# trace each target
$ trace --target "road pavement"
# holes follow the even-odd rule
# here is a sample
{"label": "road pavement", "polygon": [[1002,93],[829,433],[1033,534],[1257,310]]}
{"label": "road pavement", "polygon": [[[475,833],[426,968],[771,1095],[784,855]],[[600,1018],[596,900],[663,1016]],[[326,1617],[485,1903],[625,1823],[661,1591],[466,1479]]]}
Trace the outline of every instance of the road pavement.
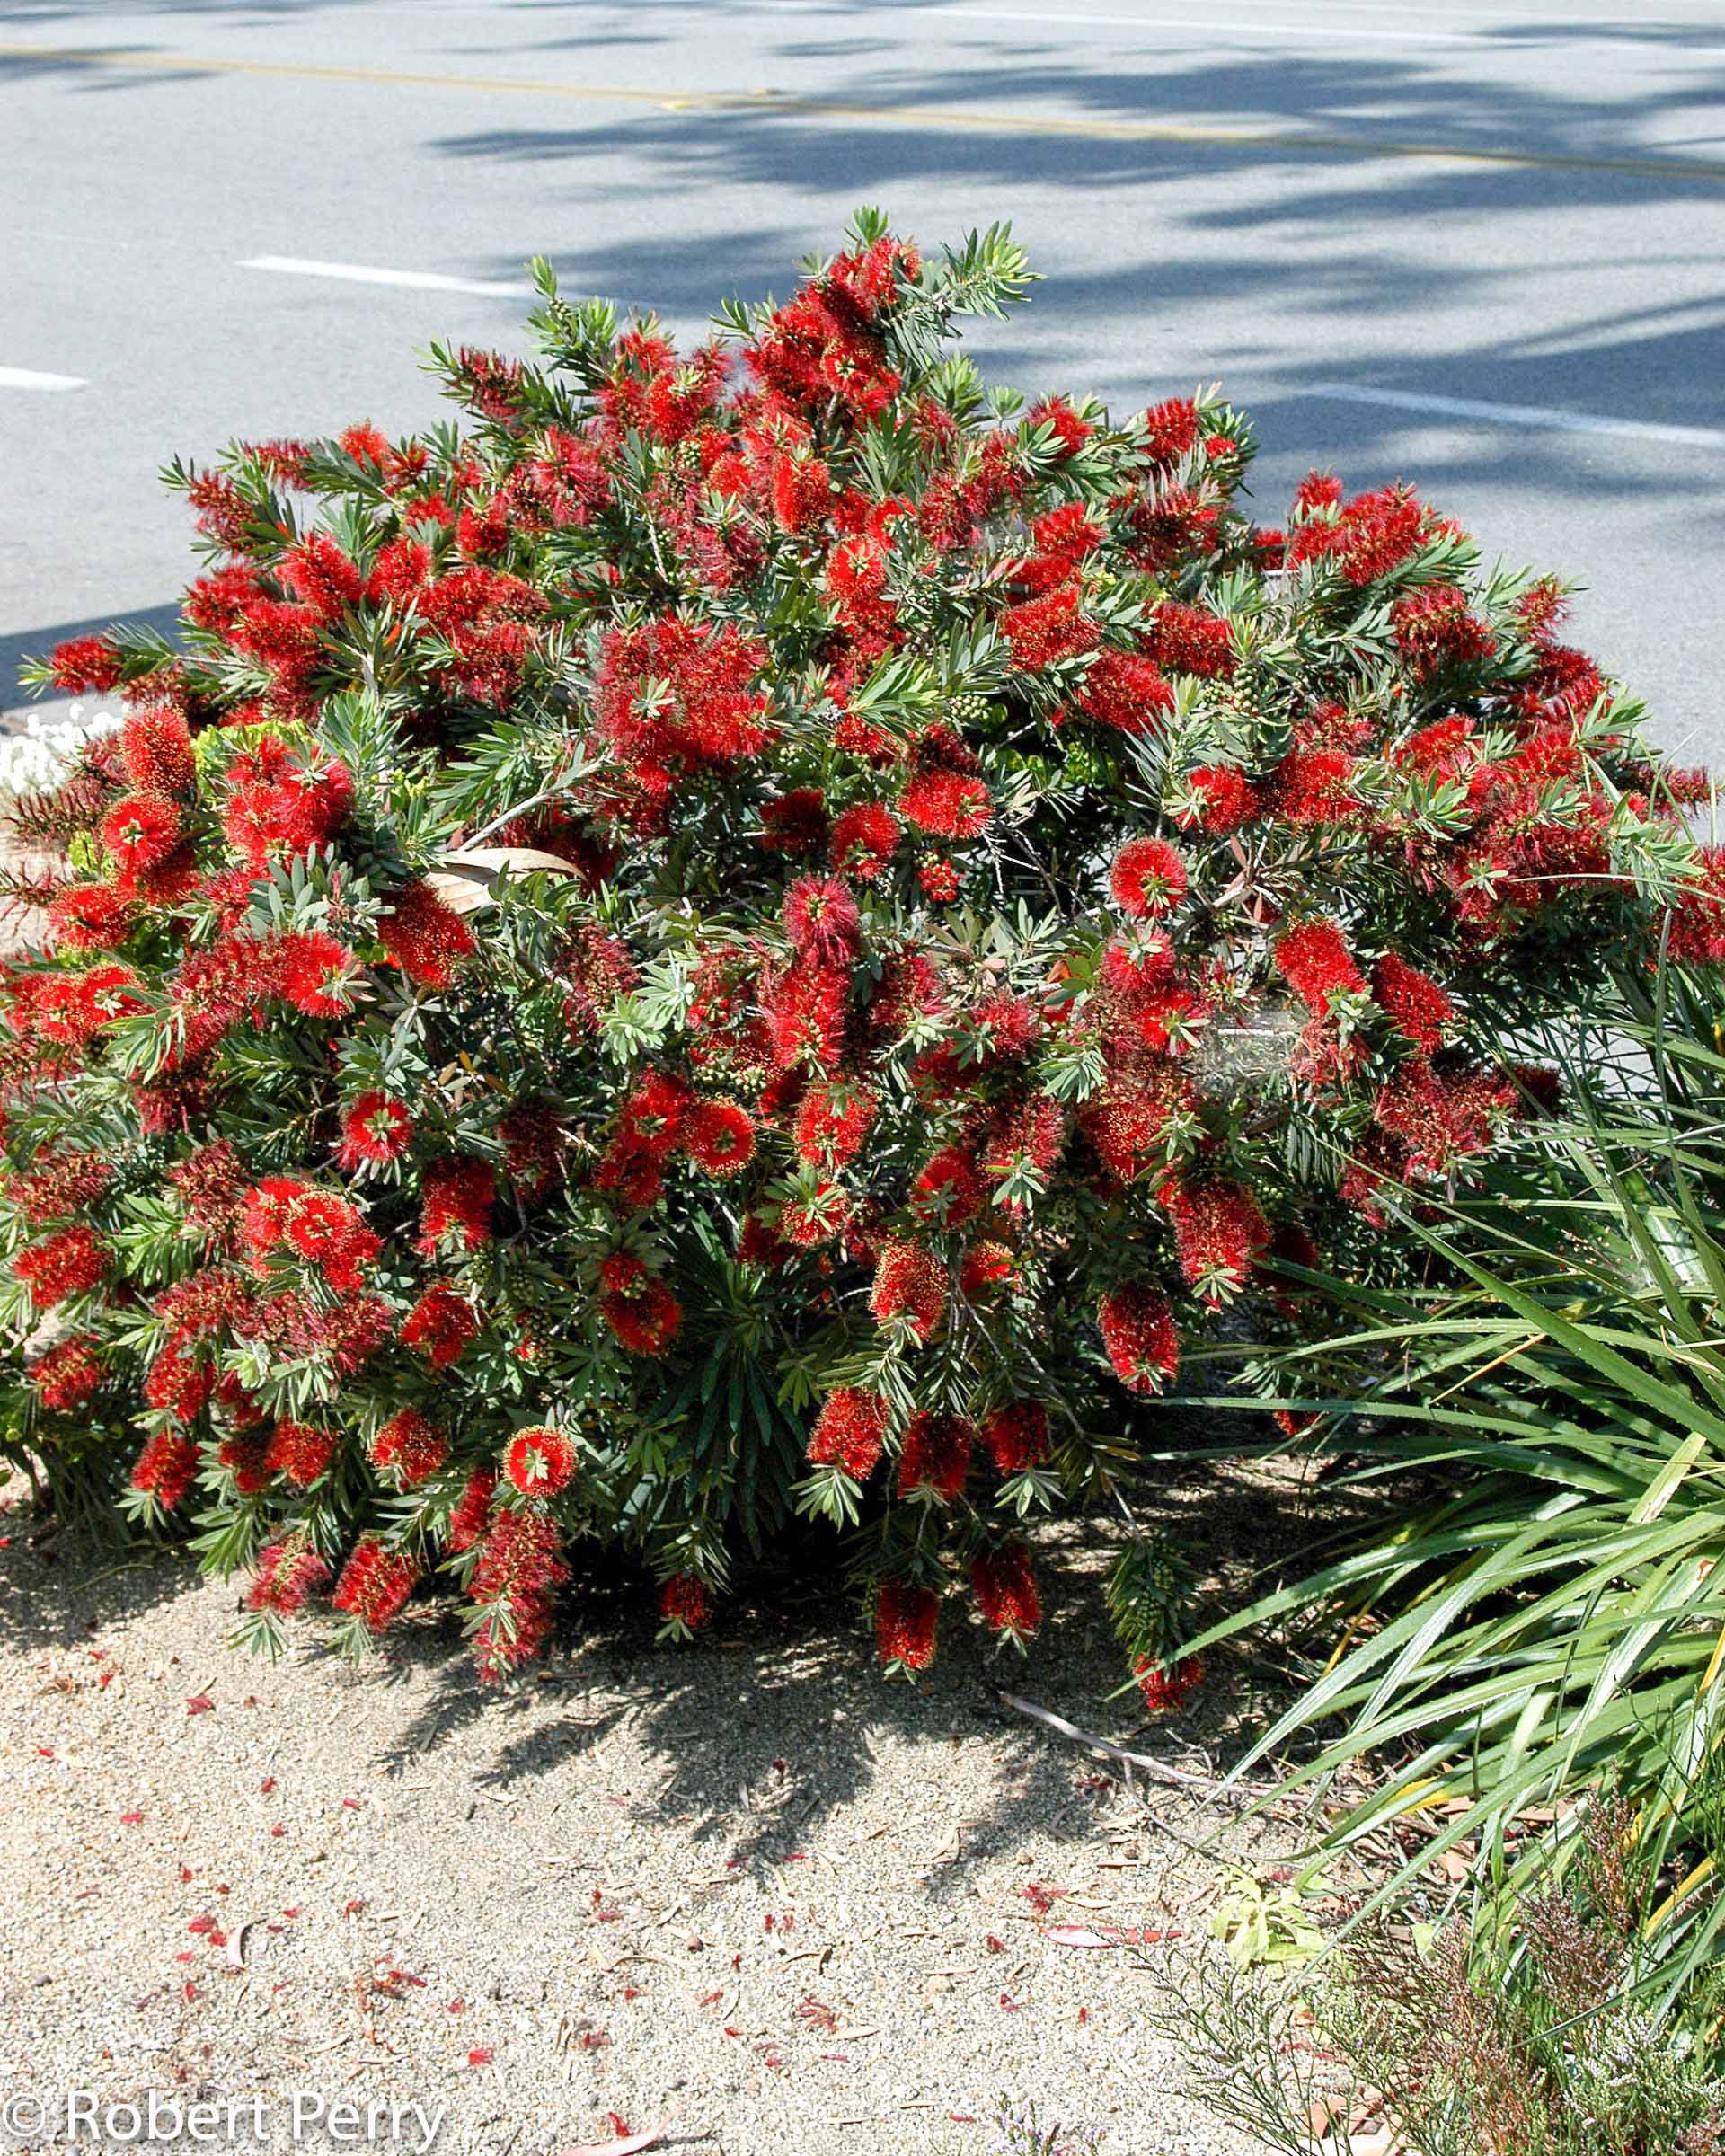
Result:
{"label": "road pavement", "polygon": [[1718,647],[1725,623],[1725,5],[1653,0],[1646,10],[1467,0],[181,0],[181,4],[0,4],[0,197],[7,271],[0,328],[0,704],[12,703],[18,656],[115,613],[167,621],[189,568],[183,508],[155,481],[168,455],[209,458],[229,437],[328,431],[359,417],[403,430],[438,414],[414,354],[435,336],[518,348],[523,260],[549,253],[568,286],[653,307],[691,334],[726,293],[784,292],[802,252],[834,245],[854,205],[878,201],[925,243],[1008,216],[1046,277],[1032,306],[972,336],[988,368],[1027,387],[1094,388],[1126,408],[1218,379],[1259,424],[1259,512],[1268,520],[1313,464],[1366,487],[1405,474],[1478,534],[1488,555],[1559,569],[1580,581],[1577,635],[1643,695],[1668,746],[1725,761]]}

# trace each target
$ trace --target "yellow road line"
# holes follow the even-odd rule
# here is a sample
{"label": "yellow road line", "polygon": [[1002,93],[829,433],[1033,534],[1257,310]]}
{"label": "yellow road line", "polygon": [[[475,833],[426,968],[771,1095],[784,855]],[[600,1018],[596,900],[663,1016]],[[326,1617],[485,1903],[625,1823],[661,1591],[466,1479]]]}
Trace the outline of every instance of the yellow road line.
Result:
{"label": "yellow road line", "polygon": [[975,132],[1102,141],[1190,144],[1339,157],[1401,158],[1518,168],[1597,172],[1725,185],[1725,165],[1689,160],[1576,155],[1411,142],[1306,131],[1221,128],[1131,120],[1083,119],[959,107],[844,101],[765,91],[721,93],[592,84],[317,64],[233,59],[148,49],[75,48],[0,42],[0,57],[31,58],[75,66],[219,75],[633,104],[677,112],[827,118]]}

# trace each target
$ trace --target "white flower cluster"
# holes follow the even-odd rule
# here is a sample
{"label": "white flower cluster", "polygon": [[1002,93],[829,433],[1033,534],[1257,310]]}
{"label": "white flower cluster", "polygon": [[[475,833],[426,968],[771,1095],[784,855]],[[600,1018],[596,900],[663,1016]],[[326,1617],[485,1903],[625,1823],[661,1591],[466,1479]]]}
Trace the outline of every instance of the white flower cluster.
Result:
{"label": "white flower cluster", "polygon": [[15,796],[51,789],[66,776],[80,748],[89,740],[116,729],[122,723],[122,713],[97,707],[91,710],[75,701],[61,715],[47,716],[37,711],[23,714],[23,731],[0,734],[0,796]]}

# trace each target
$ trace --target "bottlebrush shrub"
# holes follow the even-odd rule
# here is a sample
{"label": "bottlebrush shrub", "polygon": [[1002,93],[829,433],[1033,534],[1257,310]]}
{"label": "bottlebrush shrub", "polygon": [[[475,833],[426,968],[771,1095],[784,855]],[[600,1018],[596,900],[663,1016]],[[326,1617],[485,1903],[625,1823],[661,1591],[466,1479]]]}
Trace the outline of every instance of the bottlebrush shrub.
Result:
{"label": "bottlebrush shrub", "polygon": [[[852,1527],[888,1662],[927,1664],[942,1592],[965,1577],[989,1625],[1022,1641],[1041,1616],[1020,1524],[1112,1487],[1132,1453],[1126,1407],[1174,1382],[1182,1342],[1284,1257],[1370,1258],[1376,1179],[1452,1179],[1537,1096],[1509,1044],[1655,945],[1699,961],[1725,953],[1725,888],[1618,694],[1559,634],[1555,586],[1478,571],[1465,535],[1402,486],[1356,497],[1314,475],[1281,530],[1256,529],[1237,507],[1253,443],[1242,415],[1208,395],[1113,420],[1095,401],[988,391],[948,332],[1025,293],[1025,260],[1003,228],[927,259],[869,213],[783,306],[727,307],[715,340],[679,357],[655,323],[563,300],[540,264],[539,366],[465,349],[435,355],[464,420],[425,439],[254,444],[207,472],[177,468],[208,564],[186,597],[184,649],[120,632],[61,648],[43,672],[66,692],[118,693],[128,716],[23,823],[69,851],[45,948],[5,972],[5,1294],[41,1458],[93,1428],[123,1436],[132,1508],[190,1519],[212,1567],[249,1566],[255,1635],[315,1602],[362,1644],[440,1567],[471,1596],[481,1666],[494,1674],[535,1651],[581,1537],[616,1536],[650,1557],[673,1632],[704,1622],[735,1545],[801,1512]],[[1195,1674],[1160,1667],[1167,1613],[1120,1594],[1128,1650],[1166,1701]]]}

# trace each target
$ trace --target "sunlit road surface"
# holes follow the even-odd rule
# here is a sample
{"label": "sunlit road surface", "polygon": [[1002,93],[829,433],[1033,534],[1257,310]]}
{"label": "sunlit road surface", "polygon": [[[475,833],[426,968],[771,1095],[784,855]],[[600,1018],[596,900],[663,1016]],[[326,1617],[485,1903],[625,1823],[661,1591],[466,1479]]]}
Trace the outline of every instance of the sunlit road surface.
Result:
{"label": "sunlit road surface", "polygon": [[230,437],[326,431],[360,416],[400,431],[438,412],[413,355],[434,336],[518,347],[526,256],[549,253],[571,287],[653,306],[690,334],[727,292],[784,291],[803,252],[834,243],[853,205],[874,200],[925,242],[1010,216],[1047,278],[1031,307],[971,334],[989,368],[1028,387],[1094,388],[1126,408],[1218,379],[1259,424],[1258,514],[1269,521],[1314,464],[1366,487],[1406,474],[1477,533],[1488,555],[1560,568],[1580,582],[1576,634],[1627,677],[1671,747],[1725,760],[1725,6],[1653,4],[1644,11],[1446,0],[1100,0],[1096,5],[903,0],[276,0],[172,7],[0,4],[0,166],[6,270],[0,349],[0,704],[12,703],[17,657],[111,612],[166,619],[188,569],[183,514],[155,479],[167,455],[208,457]]}

